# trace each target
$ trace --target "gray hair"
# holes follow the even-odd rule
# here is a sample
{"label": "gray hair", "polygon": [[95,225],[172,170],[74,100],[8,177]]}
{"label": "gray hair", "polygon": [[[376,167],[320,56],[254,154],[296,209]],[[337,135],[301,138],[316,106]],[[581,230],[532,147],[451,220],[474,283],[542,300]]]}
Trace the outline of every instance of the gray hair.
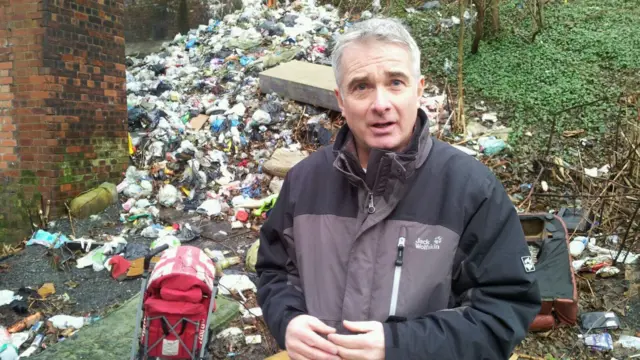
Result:
{"label": "gray hair", "polygon": [[332,52],[332,66],[336,82],[340,88],[340,81],[342,77],[341,68],[341,61],[344,49],[351,43],[373,39],[374,40],[399,44],[407,48],[410,52],[413,75],[417,80],[420,76],[420,51],[415,41],[402,23],[398,19],[392,18],[375,18],[356,23],[341,36],[337,40]]}

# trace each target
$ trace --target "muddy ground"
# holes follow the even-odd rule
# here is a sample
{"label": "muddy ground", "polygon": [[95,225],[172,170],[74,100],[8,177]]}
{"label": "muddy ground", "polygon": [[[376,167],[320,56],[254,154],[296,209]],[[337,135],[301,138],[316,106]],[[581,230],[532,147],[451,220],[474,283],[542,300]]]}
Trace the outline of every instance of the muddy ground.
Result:
{"label": "muddy ground", "polygon": [[[140,291],[141,279],[118,281],[112,278],[107,270],[95,271],[90,267],[78,269],[73,260],[73,251],[49,250],[39,245],[27,246],[21,251],[0,261],[0,290],[18,291],[22,288],[30,288],[34,291],[46,283],[54,283],[55,294],[43,299],[37,299],[37,293],[28,303],[28,315],[38,311],[42,312],[46,318],[58,314],[82,316],[99,316],[114,306],[122,303]],[[188,214],[171,209],[162,209],[159,217],[164,224],[187,223],[200,228],[201,236],[185,244],[203,248],[226,251],[240,255],[257,239],[257,233],[249,229],[231,230],[229,223],[203,218],[199,215]],[[81,220],[73,219],[73,231],[67,218],[57,220],[47,229],[51,232],[60,232],[70,237],[75,232],[77,238],[84,237],[99,241],[108,240],[109,235],[122,235],[127,228],[131,229],[132,224],[127,224],[120,221],[121,204],[115,204],[98,216]],[[0,325],[9,326],[27,315],[18,313],[8,305],[0,307]],[[137,234],[143,229],[137,229],[124,235],[128,243],[149,245],[153,240]],[[225,270],[225,274],[243,270],[244,263]],[[79,257],[85,255],[79,250],[74,256]]]}

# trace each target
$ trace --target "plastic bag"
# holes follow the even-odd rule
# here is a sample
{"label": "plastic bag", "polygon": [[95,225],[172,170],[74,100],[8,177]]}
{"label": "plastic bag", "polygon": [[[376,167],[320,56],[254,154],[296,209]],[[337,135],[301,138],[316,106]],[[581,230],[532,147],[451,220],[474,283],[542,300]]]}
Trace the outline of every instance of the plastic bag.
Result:
{"label": "plastic bag", "polygon": [[163,206],[170,207],[172,206],[178,201],[179,195],[178,191],[173,185],[167,184],[159,191],[158,196],[159,201]]}
{"label": "plastic bag", "polygon": [[154,249],[165,244],[169,244],[169,248],[175,248],[180,246],[181,245],[180,240],[176,237],[172,235],[166,235],[152,242],[150,246],[151,249]]}

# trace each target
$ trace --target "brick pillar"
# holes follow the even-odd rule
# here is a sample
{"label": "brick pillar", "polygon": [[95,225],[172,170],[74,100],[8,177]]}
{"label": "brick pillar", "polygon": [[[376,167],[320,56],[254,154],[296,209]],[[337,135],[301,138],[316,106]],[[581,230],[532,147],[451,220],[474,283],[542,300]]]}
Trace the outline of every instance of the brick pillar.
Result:
{"label": "brick pillar", "polygon": [[64,203],[80,193],[104,181],[117,182],[128,165],[123,23],[124,0],[0,0],[0,181],[0,200],[5,206],[0,207],[0,241],[14,240],[29,233],[28,212],[36,219],[40,202],[48,200],[52,202],[51,219],[64,214]]}

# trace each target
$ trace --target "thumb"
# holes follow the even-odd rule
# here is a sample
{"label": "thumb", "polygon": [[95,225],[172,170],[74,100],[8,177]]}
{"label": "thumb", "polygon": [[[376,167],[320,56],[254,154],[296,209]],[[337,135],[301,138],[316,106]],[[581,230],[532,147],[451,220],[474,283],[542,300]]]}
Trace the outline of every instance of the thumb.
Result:
{"label": "thumb", "polygon": [[308,323],[309,327],[314,331],[325,334],[327,334],[336,332],[336,329],[327,325],[323,322],[317,318],[313,317],[310,317]]}
{"label": "thumb", "polygon": [[344,320],[344,324],[345,328],[353,332],[359,332],[364,333],[372,331],[376,329],[377,322],[373,321],[352,321]]}

